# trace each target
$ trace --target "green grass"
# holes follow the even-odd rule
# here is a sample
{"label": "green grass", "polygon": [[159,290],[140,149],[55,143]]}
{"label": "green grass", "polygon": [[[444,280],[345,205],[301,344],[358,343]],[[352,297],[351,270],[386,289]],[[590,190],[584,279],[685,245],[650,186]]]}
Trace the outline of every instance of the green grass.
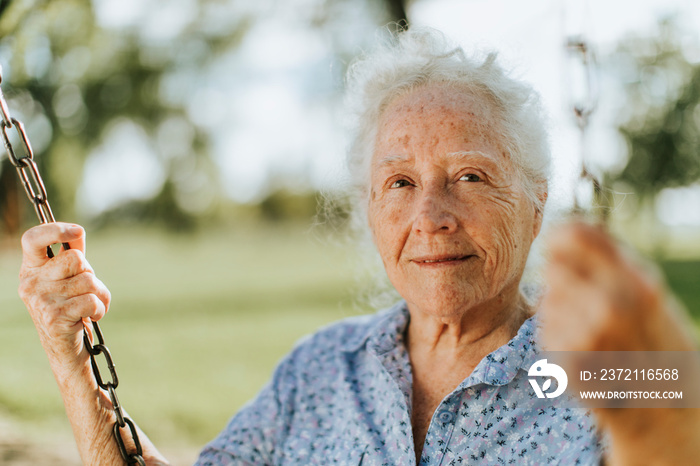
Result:
{"label": "green grass", "polygon": [[[222,429],[229,418],[265,384],[278,360],[291,349],[295,341],[323,325],[359,312],[352,296],[356,286],[351,264],[352,256],[346,248],[315,240],[301,228],[278,230],[264,228],[259,231],[242,231],[228,234],[214,233],[196,237],[167,237],[156,232],[130,232],[102,234],[88,240],[88,260],[113,294],[112,308],[101,325],[116,364],[120,380],[119,395],[123,405],[153,440],[161,444],[184,442],[202,445]],[[40,423],[45,419],[64,416],[61,400],[31,322],[16,292],[20,259],[17,251],[6,251],[1,255],[0,296],[0,409],[28,421]]]}
{"label": "green grass", "polygon": [[686,308],[696,321],[700,321],[700,260],[692,261],[664,261],[660,263],[663,272],[669,285],[678,298],[683,302]]}
{"label": "green grass", "polygon": [[[252,398],[269,378],[276,363],[299,338],[325,324],[359,312],[352,297],[356,288],[353,269],[355,251],[319,241],[299,227],[278,228],[262,227],[257,230],[210,233],[192,237],[169,237],[155,231],[128,231],[97,234],[89,238],[88,259],[113,294],[112,309],[101,325],[120,375],[119,395],[124,407],[158,445],[201,445],[212,438],[244,403]],[[31,321],[16,293],[20,260],[18,246],[0,253],[0,410],[31,424],[55,426],[65,416],[59,395]],[[662,264],[670,284],[696,317],[700,318],[700,261],[688,262],[666,262]],[[69,432],[66,421],[60,426]]]}

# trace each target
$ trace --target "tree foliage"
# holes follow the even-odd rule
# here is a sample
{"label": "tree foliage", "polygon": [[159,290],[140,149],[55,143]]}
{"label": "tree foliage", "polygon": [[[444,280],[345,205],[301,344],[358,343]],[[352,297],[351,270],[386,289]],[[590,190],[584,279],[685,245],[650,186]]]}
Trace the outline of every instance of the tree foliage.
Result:
{"label": "tree foliage", "polygon": [[613,180],[623,182],[639,195],[640,203],[653,199],[663,188],[686,186],[700,179],[700,64],[692,62],[686,55],[688,49],[672,20],[664,20],[659,25],[659,34],[652,37],[633,37],[622,43],[617,57],[622,73],[627,76],[625,109],[619,130],[627,144],[629,157],[626,165]]}
{"label": "tree foliage", "polygon": [[[159,192],[152,201],[160,206],[150,220],[161,220],[174,227],[187,226],[190,213],[184,210],[179,199],[184,177],[178,176],[184,167],[208,178],[207,188],[218,184],[215,167],[209,158],[209,139],[205,131],[187,116],[185,99],[175,99],[162,88],[174,74],[192,72],[203,67],[240,42],[248,27],[250,18],[243,15],[224,28],[215,29],[200,27],[208,19],[206,6],[216,1],[200,1],[197,13],[178,36],[166,43],[144,41],[137,30],[111,29],[99,26],[90,0],[69,0],[59,2],[13,2],[0,19],[0,48],[5,66],[4,88],[14,112],[24,120],[35,149],[37,161],[44,176],[54,209],[71,215],[85,159],[116,123],[127,120],[141,127],[154,143],[167,124],[175,119],[193,134],[190,147],[172,157],[155,148],[166,177]],[[12,210],[9,192],[14,186],[2,184],[3,211]],[[2,168],[6,179],[12,171],[6,163]]]}
{"label": "tree foliage", "polygon": [[[129,201],[102,216],[104,222],[124,217],[145,221],[155,221],[176,229],[190,228],[203,212],[189,208],[191,199],[200,195],[218,199],[220,195],[218,170],[211,156],[211,135],[207,127],[190,114],[193,97],[192,87],[205,71],[239,46],[252,26],[268,18],[244,2],[213,0],[168,3],[164,0],[148,1],[149,29],[168,28],[166,15],[160,20],[161,8],[175,8],[188,2],[191,14],[177,32],[166,40],[153,39],[143,27],[108,27],[100,22],[92,0],[16,0],[0,4],[4,10],[0,16],[0,61],[5,66],[3,88],[14,114],[25,122],[55,210],[61,219],[75,218],[73,210],[87,157],[108,140],[113,129],[126,121],[142,129],[164,173],[159,188],[150,199]],[[320,0],[300,13],[310,27],[328,35],[342,64],[357,52],[358,38],[348,33],[353,27],[345,12],[357,10],[358,4],[353,0]],[[19,219],[20,205],[28,212],[29,204],[17,194],[18,188],[13,168],[4,159],[0,176],[0,212],[6,233],[15,234],[21,226]],[[364,7],[372,11],[377,25],[406,19],[407,0],[365,0]],[[191,135],[185,147],[172,149],[172,142],[185,134]],[[277,2],[281,8],[295,8],[292,4]]]}

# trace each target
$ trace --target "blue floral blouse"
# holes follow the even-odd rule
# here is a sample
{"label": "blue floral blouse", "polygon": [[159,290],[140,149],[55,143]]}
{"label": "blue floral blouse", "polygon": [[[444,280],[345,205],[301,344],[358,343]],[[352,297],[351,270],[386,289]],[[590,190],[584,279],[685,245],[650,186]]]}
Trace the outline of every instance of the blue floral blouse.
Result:
{"label": "blue floral blouse", "polygon": [[[410,316],[404,301],[391,308],[374,315],[349,318],[327,327],[304,339],[279,364],[271,381],[254,400],[240,410],[216,439],[204,448],[196,465],[416,465],[411,423],[412,373],[404,336]],[[538,358],[538,350],[534,341],[535,321],[534,317],[525,322],[511,341],[485,357],[464,381],[442,401],[432,417],[419,464],[423,466],[477,464],[589,465],[599,464],[602,450],[592,416],[585,410],[558,406],[556,399],[538,399],[527,381],[527,370]]]}

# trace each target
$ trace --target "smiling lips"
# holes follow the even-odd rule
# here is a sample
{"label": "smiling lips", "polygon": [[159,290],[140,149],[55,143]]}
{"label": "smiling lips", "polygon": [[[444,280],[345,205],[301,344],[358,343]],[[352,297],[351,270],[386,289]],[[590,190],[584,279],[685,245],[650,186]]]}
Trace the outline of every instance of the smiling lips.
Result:
{"label": "smiling lips", "polygon": [[411,261],[421,265],[447,264],[450,263],[458,263],[473,257],[473,255],[434,255],[429,256],[417,257],[411,260]]}

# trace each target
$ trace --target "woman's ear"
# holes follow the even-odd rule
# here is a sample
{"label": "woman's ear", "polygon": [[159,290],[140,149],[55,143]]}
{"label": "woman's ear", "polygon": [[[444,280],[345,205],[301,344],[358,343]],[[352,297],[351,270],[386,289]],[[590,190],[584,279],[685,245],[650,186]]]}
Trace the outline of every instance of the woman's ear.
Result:
{"label": "woman's ear", "polygon": [[542,186],[538,186],[539,190],[537,195],[538,201],[534,208],[535,212],[535,216],[533,224],[533,234],[532,238],[534,240],[538,235],[541,229],[543,221],[544,210],[548,196],[548,187],[546,181],[544,181]]}

